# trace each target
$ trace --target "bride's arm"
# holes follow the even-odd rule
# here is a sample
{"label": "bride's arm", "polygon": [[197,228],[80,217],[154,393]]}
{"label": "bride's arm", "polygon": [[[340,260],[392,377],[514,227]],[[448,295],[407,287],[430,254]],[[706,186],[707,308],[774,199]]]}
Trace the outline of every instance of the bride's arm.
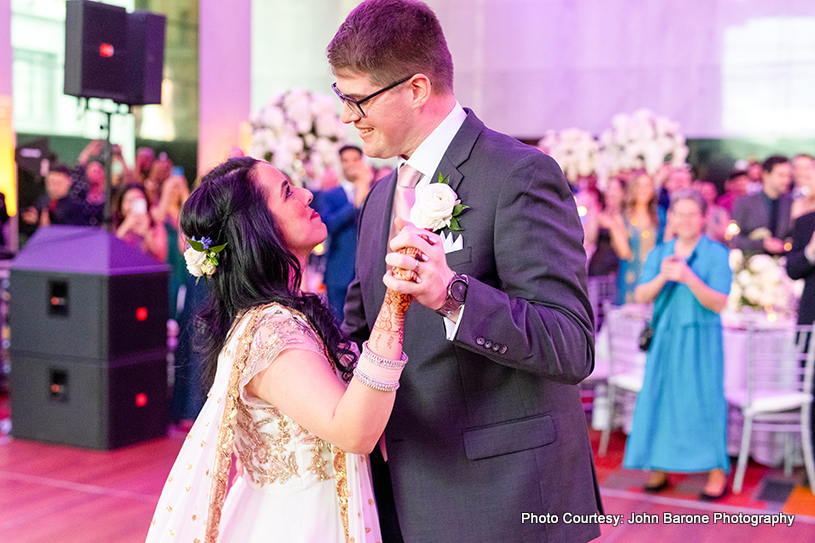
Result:
{"label": "bride's arm", "polygon": [[[270,366],[255,376],[246,386],[247,392],[270,403],[312,433],[345,451],[360,454],[368,454],[377,443],[384,429],[393,407],[395,391],[380,390],[362,382],[371,382],[366,377],[377,379],[376,367],[369,371],[371,360],[377,357],[397,361],[401,359],[404,314],[410,303],[410,298],[388,290],[367,345],[374,357],[362,352],[355,376],[346,388],[335,376],[324,356],[313,351],[301,349],[289,349],[282,352]],[[411,279],[413,273],[395,269],[394,274],[403,279]]]}

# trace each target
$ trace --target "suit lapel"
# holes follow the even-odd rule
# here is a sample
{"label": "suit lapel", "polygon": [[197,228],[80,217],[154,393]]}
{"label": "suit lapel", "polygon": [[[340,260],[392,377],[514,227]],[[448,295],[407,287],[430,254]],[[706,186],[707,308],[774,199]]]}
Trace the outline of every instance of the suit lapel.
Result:
{"label": "suit lapel", "polygon": [[431,183],[438,182],[439,174],[448,178],[452,189],[456,192],[464,176],[459,169],[470,157],[477,138],[484,129],[484,125],[471,110],[465,108],[467,116],[461,127],[451,142],[440,163],[438,168],[431,179]]}
{"label": "suit lapel", "polygon": [[[385,256],[388,250],[387,246],[390,228],[391,213],[396,183],[397,169],[377,183],[383,185],[379,191],[372,190],[370,206],[375,218],[372,222],[371,240],[374,240],[375,245],[368,255],[372,260],[363,260],[363,264],[372,266],[373,274],[371,279],[373,283],[373,300],[378,304],[384,299],[386,288],[381,279],[386,271]],[[366,232],[360,232],[360,236],[365,236]]]}

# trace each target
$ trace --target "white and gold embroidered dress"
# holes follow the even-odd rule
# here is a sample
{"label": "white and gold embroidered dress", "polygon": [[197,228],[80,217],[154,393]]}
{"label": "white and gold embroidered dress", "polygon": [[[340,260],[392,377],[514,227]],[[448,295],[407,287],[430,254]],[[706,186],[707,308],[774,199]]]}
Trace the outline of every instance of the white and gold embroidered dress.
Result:
{"label": "white and gold embroidered dress", "polygon": [[[326,355],[318,336],[301,314],[275,303],[250,310],[237,321],[220,355],[216,376],[206,402],[187,437],[161,494],[147,537],[147,542],[226,543],[248,543],[277,541],[293,543],[375,543],[381,540],[366,456],[343,452],[311,433],[268,403],[246,394],[245,387],[254,376],[267,367],[286,349],[304,349]],[[244,465],[244,475],[226,492],[233,448]]]}

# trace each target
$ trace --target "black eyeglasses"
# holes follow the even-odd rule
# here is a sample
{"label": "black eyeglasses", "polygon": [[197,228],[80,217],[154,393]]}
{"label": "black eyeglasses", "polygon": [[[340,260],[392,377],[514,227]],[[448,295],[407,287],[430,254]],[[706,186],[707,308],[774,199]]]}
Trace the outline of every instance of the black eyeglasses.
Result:
{"label": "black eyeglasses", "polygon": [[350,108],[352,112],[364,119],[366,115],[361,106],[362,104],[387,91],[392,89],[401,84],[407,81],[413,77],[413,74],[400,80],[373,93],[359,100],[352,99],[344,95],[337,87],[336,82],[332,84],[332,89],[342,102]]}

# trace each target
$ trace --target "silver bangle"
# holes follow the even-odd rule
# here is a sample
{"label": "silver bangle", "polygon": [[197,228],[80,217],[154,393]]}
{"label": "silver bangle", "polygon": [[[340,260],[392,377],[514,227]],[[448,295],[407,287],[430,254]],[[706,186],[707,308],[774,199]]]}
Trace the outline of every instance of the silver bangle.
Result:
{"label": "silver bangle", "polygon": [[354,371],[354,377],[360,381],[363,384],[376,390],[388,392],[394,391],[398,389],[400,385],[399,381],[383,381],[373,378],[356,368]]}
{"label": "silver bangle", "polygon": [[393,360],[381,357],[368,349],[368,341],[363,342],[363,351],[361,356],[365,356],[368,361],[380,367],[391,369],[402,369],[408,361],[408,357],[403,351],[400,360]]}

